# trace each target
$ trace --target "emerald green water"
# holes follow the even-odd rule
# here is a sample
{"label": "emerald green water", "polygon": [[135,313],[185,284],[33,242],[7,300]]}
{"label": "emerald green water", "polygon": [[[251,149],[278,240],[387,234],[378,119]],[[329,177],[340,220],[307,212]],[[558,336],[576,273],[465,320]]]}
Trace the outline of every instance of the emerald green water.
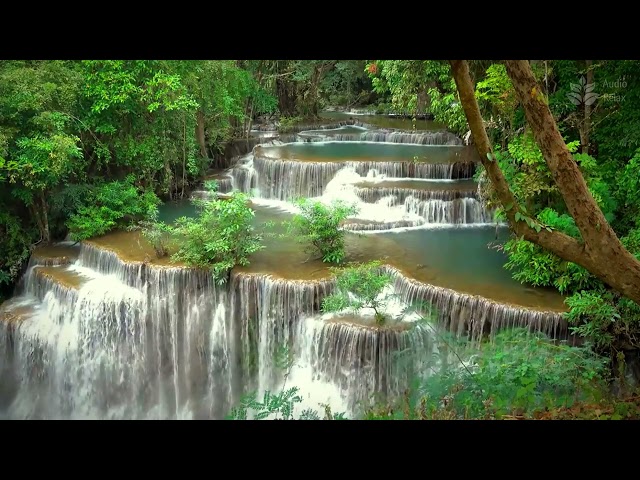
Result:
{"label": "emerald green water", "polygon": [[327,142],[298,142],[275,146],[258,146],[255,153],[270,158],[288,160],[295,160],[307,162],[375,161],[415,161],[433,163],[445,163],[469,161],[475,161],[478,155],[472,146],[450,146],[378,143],[374,142],[346,141],[337,142],[331,141]]}
{"label": "emerald green water", "polygon": [[[563,298],[555,291],[527,287],[512,279],[509,272],[502,267],[507,259],[503,253],[489,246],[509,238],[506,228],[484,227],[460,228],[426,229],[370,234],[346,233],[347,262],[358,262],[372,260],[381,260],[401,270],[405,275],[423,282],[508,303],[530,307],[559,310],[563,309]],[[304,246],[289,236],[277,235],[284,232],[281,222],[291,219],[291,214],[276,208],[253,205],[255,212],[254,226],[261,230],[265,222],[275,222],[275,228],[268,230],[275,235],[264,238],[265,249],[251,256],[251,265],[240,270],[259,273],[268,273],[278,277],[293,279],[318,279],[330,276],[328,266],[306,252]],[[194,216],[197,209],[188,201],[166,203],[160,209],[160,219],[170,222],[181,216]]]}
{"label": "emerald green water", "polygon": [[344,121],[352,119],[364,123],[370,124],[382,128],[387,128],[409,130],[415,129],[418,130],[441,130],[446,129],[444,125],[440,123],[428,120],[417,120],[414,122],[409,118],[403,118],[393,117],[386,115],[356,115],[344,112],[338,112],[329,111],[320,113],[321,118],[330,119],[337,121]]}

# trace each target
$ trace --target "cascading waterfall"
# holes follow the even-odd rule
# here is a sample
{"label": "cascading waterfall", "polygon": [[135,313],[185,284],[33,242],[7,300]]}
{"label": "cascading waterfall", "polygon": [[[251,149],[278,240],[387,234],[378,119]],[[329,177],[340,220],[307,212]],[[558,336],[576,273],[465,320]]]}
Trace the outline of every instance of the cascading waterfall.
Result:
{"label": "cascading waterfall", "polygon": [[420,201],[438,200],[443,201],[450,201],[467,198],[477,198],[477,189],[471,190],[458,190],[454,189],[444,190],[425,190],[406,188],[372,187],[355,187],[356,194],[364,201],[368,203],[374,203],[386,197],[395,197],[398,203],[404,203],[409,196]]}
{"label": "cascading waterfall", "polygon": [[375,142],[398,143],[430,145],[444,145],[455,146],[464,144],[458,136],[446,131],[425,131],[421,132],[415,131],[404,131],[376,130],[364,132],[359,140]]}
{"label": "cascading waterfall", "polygon": [[491,223],[493,217],[492,212],[488,211],[479,201],[473,198],[463,198],[449,201],[439,200],[434,200],[424,201],[414,197],[409,197],[403,202],[407,212],[413,214],[417,215],[425,219],[426,223],[433,224],[487,224]]}
{"label": "cascading waterfall", "polygon": [[301,197],[320,197],[329,182],[342,168],[350,168],[363,177],[373,177],[382,176],[394,178],[465,179],[472,177],[476,167],[475,162],[456,162],[444,164],[432,164],[409,161],[396,162],[372,161],[314,162],[302,162],[274,159],[257,155],[245,157],[233,170],[234,187],[243,192],[251,192],[256,188],[261,198],[288,201]]}
{"label": "cascading waterfall", "polygon": [[475,198],[476,191],[446,190],[427,190],[392,188],[360,188],[356,187],[355,191],[359,198],[368,203],[383,203],[388,206],[403,205],[406,212],[424,218],[424,223],[433,224],[484,224],[491,223],[493,216],[493,212],[485,207],[482,203]]}
{"label": "cascading waterfall", "polygon": [[387,266],[384,269],[394,277],[394,289],[402,301],[428,315],[434,314],[441,327],[460,336],[468,337],[474,341],[479,341],[483,335],[493,336],[501,329],[519,327],[541,332],[558,339],[569,339],[570,335],[567,323],[560,312],[534,310],[495,302],[482,297],[471,295],[432,285],[422,283],[406,277],[395,268]]}
{"label": "cascading waterfall", "polygon": [[[24,291],[7,304],[28,303],[31,312],[20,320],[0,322],[0,351],[2,355],[0,401],[3,416],[10,418],[222,418],[247,390],[276,389],[283,377],[274,357],[279,346],[285,345],[297,354],[297,370],[289,382],[312,388],[316,380],[330,388],[316,394],[318,401],[351,407],[375,394],[398,395],[409,377],[394,370],[392,352],[408,350],[424,354],[434,347],[424,327],[379,329],[334,319],[325,320],[318,315],[322,298],[334,290],[333,280],[297,281],[274,278],[267,275],[235,272],[227,286],[216,285],[209,274],[195,269],[154,266],[120,260],[115,253],[84,243],[76,263],[54,267],[32,266],[25,275]],[[505,326],[523,326],[560,337],[568,332],[560,314],[523,309],[415,282],[391,267],[386,267],[394,276],[394,288],[402,302],[428,301],[436,308],[440,325],[458,334],[478,339],[483,332],[491,335]]]}
{"label": "cascading waterfall", "polygon": [[[297,323],[301,315],[309,315],[319,310],[321,298],[332,290],[333,286],[329,281],[307,282],[297,282],[274,278],[267,275],[234,274],[231,281],[231,304],[236,313],[232,316],[240,327],[240,356],[244,371],[248,376],[244,379],[245,383],[261,391],[273,388],[281,378],[282,373],[276,366],[276,355],[280,347],[292,348],[294,344],[294,335]],[[258,381],[252,381],[253,376]]]}
{"label": "cascading waterfall", "polygon": [[304,362],[313,366],[314,378],[330,382],[340,388],[350,411],[356,411],[358,407],[370,404],[373,399],[389,398],[401,395],[417,372],[421,370],[421,361],[432,355],[435,349],[431,332],[421,324],[411,325],[404,328],[381,328],[366,326],[340,320],[328,321],[313,316],[300,323],[300,338],[305,338]]}
{"label": "cascading waterfall", "polygon": [[[522,308],[418,282],[389,265],[383,268],[393,276],[392,290],[402,308],[424,304],[415,315],[431,317],[431,324],[412,318],[380,328],[352,315],[320,313],[322,299],[336,288],[334,280],[289,280],[262,273],[234,271],[226,285],[216,284],[208,272],[184,267],[156,265],[151,262],[127,261],[98,243],[86,242],[74,248],[39,249],[32,255],[15,297],[0,306],[0,418],[223,418],[245,393],[298,386],[305,399],[303,407],[322,410],[320,403],[330,404],[333,410],[353,412],[375,394],[385,398],[401,395],[416,372],[424,372],[438,347],[433,330],[438,327],[474,341],[508,327],[525,327],[562,339],[570,339],[567,324],[560,313]],[[290,161],[252,153],[239,158],[230,170],[216,176],[221,194],[234,190],[256,194],[257,200],[289,202],[298,197],[315,198],[326,202],[338,199],[359,205],[359,214],[343,223],[343,229],[368,231],[437,225],[490,223],[493,212],[484,207],[476,191],[455,180],[471,179],[477,164],[471,161],[435,164],[413,161]],[[319,131],[308,137],[299,126],[286,139],[323,139],[433,145],[462,145],[459,138],[447,132],[418,132],[379,130],[351,133],[321,132],[347,125],[364,125],[354,121],[313,127]],[[286,376],[277,356],[283,346],[294,355],[294,364]],[[409,188],[394,187],[398,179],[416,179]]]}
{"label": "cascading waterfall", "polygon": [[[77,289],[50,285],[51,276],[38,274],[36,266],[29,274],[27,295],[34,292],[41,300],[33,315],[13,327],[11,334],[13,349],[11,367],[3,369],[5,376],[21,379],[14,386],[14,399],[6,414],[12,418],[200,418],[221,417],[231,407],[234,367],[224,362],[233,355],[225,351],[232,348],[232,323],[229,318],[214,314],[226,300],[226,292],[218,292],[209,275],[194,270],[178,268],[147,268],[142,264],[121,262],[115,254],[84,244],[78,262],[67,268],[85,278]],[[214,336],[216,349],[207,348],[210,336]]]}
{"label": "cascading waterfall", "polygon": [[344,141],[362,141],[384,143],[427,145],[454,146],[464,145],[462,140],[454,134],[444,131],[412,131],[390,130],[364,130],[361,132],[351,132],[347,133],[341,132],[339,128],[331,132],[318,129],[317,130],[303,131],[298,133],[296,140],[303,142]]}

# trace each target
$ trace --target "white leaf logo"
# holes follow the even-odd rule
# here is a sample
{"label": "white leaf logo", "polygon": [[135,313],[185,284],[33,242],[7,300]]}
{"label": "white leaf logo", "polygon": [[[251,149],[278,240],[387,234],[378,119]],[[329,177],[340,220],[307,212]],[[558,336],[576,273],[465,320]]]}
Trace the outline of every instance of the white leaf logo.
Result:
{"label": "white leaf logo", "polygon": [[567,94],[568,99],[575,105],[579,105],[583,103],[586,105],[592,105],[598,97],[598,93],[594,92],[595,84],[593,83],[587,83],[585,77],[581,76],[577,84],[570,84],[570,90]]}

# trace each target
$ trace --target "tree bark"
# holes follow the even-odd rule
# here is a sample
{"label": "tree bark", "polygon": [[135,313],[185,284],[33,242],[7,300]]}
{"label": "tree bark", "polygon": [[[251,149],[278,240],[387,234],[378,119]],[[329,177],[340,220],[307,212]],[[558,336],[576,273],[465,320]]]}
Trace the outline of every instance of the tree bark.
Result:
{"label": "tree bark", "polygon": [[[584,154],[588,154],[589,150],[591,123],[590,116],[591,118],[591,104],[584,103],[584,119],[581,129],[580,127],[581,152]],[[593,79],[592,60],[586,60],[586,66],[587,70],[586,75],[586,84],[588,85],[593,83]]]}
{"label": "tree bark", "polygon": [[583,243],[559,232],[542,229],[538,232],[524,222],[515,220],[515,213],[520,209],[498,165],[487,156],[491,154],[491,148],[481,117],[466,61],[451,61],[452,70],[464,111],[470,126],[479,155],[514,232],[525,239],[537,244],[566,260],[579,264],[613,288],[634,301],[640,304],[640,263],[623,247],[591,195],[581,174],[557,128],[556,124],[527,61],[506,61],[506,67],[519,99],[525,110],[525,115],[556,184],[582,235]]}
{"label": "tree bark", "polygon": [[186,138],[186,116],[183,116],[183,156],[182,175],[181,198],[184,198],[186,178],[186,145],[187,147]]}
{"label": "tree bark", "polygon": [[294,117],[296,112],[295,86],[292,82],[285,78],[278,77],[276,80],[276,89],[280,114],[285,117]]}
{"label": "tree bark", "polygon": [[197,110],[197,114],[196,137],[200,148],[200,152],[203,158],[207,158],[207,153],[205,135],[205,119],[204,114],[201,110]]}
{"label": "tree bark", "polygon": [[37,198],[37,202],[33,204],[33,213],[40,232],[41,242],[46,245],[49,244],[51,239],[48,218],[48,204],[47,204],[44,191],[40,191]]}

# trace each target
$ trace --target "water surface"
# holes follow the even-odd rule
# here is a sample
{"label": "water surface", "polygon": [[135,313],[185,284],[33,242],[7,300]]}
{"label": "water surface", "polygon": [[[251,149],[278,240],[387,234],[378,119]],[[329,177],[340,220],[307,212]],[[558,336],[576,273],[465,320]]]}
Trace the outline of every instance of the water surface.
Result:
{"label": "water surface", "polygon": [[355,120],[364,123],[374,125],[380,128],[387,128],[407,130],[436,130],[444,130],[446,126],[437,122],[429,120],[419,120],[413,121],[409,118],[404,118],[385,115],[361,115],[345,112],[329,111],[319,113],[322,118],[338,121]]}
{"label": "water surface", "polygon": [[304,162],[333,162],[356,161],[377,161],[382,162],[405,161],[412,161],[428,163],[446,163],[478,161],[477,152],[473,146],[449,146],[433,145],[399,144],[376,142],[346,141],[336,142],[331,141],[327,142],[301,142],[272,146],[257,146],[254,153],[258,156],[284,160],[294,160]]}
{"label": "water surface", "polygon": [[[488,298],[505,303],[541,309],[564,310],[563,297],[553,290],[528,287],[512,279],[510,272],[503,268],[506,261],[506,255],[494,247],[508,238],[508,231],[505,227],[468,226],[462,227],[436,228],[362,234],[347,232],[346,237],[347,262],[359,262],[373,260],[380,260],[399,269],[407,276],[422,282]],[[293,215],[278,208],[254,205],[255,213],[254,225],[261,231],[268,232],[264,242],[266,248],[252,256],[250,265],[239,270],[258,273],[268,273],[280,278],[295,280],[311,280],[331,277],[328,265],[322,262],[302,244],[286,233],[283,223],[291,219]],[[162,205],[161,217],[168,221],[183,215],[195,215],[196,209],[186,201]],[[131,250],[132,241],[131,237],[121,239],[123,250]],[[274,227],[264,228],[266,222],[273,223]]]}

